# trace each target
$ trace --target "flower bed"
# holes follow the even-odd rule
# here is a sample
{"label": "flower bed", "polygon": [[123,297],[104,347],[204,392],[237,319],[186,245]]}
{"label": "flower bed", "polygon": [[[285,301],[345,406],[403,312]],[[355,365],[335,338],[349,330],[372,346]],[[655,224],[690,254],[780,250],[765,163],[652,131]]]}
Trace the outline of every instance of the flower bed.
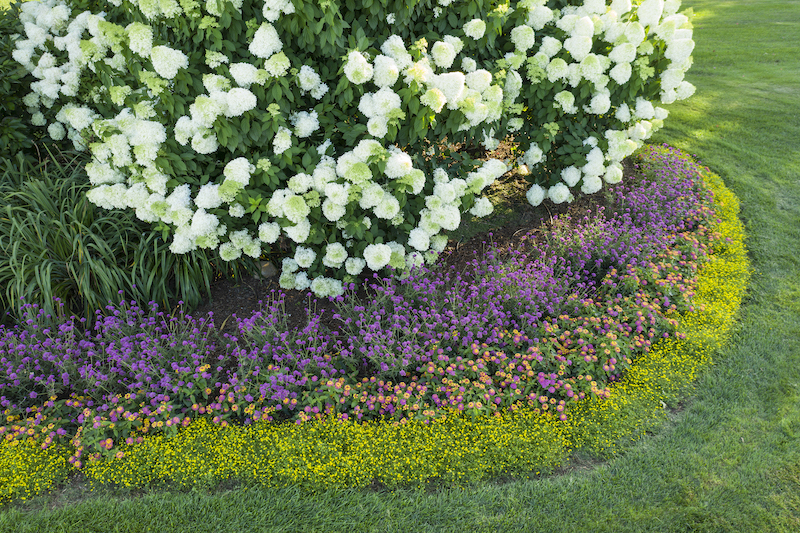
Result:
{"label": "flower bed", "polygon": [[556,219],[544,234],[508,251],[498,250],[476,259],[470,272],[419,269],[402,281],[376,279],[365,302],[338,297],[338,329],[325,328],[318,314],[300,331],[281,328],[280,296],[262,312],[239,322],[236,335],[218,336],[209,321],[183,320],[123,302],[89,332],[80,332],[80,322],[46,317],[30,308],[29,320],[18,329],[4,331],[0,344],[0,397],[7,419],[0,455],[1,498],[27,497],[78,469],[91,480],[137,486],[165,482],[181,485],[232,478],[274,485],[291,483],[316,487],[419,483],[432,479],[456,481],[503,473],[524,474],[561,464],[576,447],[607,453],[622,440],[635,438],[658,419],[664,403],[690,383],[725,338],[741,299],[748,272],[736,200],[716,176],[673,149],[648,150],[641,161],[642,175],[612,187],[608,205],[579,220]]}

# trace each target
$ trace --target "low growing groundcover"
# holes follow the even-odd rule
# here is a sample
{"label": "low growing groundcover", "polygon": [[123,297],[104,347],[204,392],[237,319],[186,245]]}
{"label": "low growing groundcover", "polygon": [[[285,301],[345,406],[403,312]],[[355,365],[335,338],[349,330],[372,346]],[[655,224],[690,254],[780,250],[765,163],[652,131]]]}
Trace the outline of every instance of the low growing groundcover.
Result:
{"label": "low growing groundcover", "polygon": [[726,338],[745,290],[748,270],[736,198],[715,175],[675,149],[651,146],[638,157],[636,174],[609,188],[605,203],[578,220],[562,215],[512,249],[487,251],[466,271],[421,268],[402,280],[372,279],[364,297],[336,297],[333,321],[312,312],[304,328],[287,328],[279,294],[260,312],[239,321],[233,334],[219,334],[211,320],[174,316],[126,301],[106,309],[86,332],[82,320],[47,316],[31,306],[22,325],[2,330],[0,341],[0,397],[6,421],[0,452],[0,499],[23,499],[52,488],[76,472],[95,484],[138,486],[214,484],[227,479],[277,486],[292,484],[310,488],[418,485],[433,480],[455,484],[496,475],[535,475],[565,463],[575,450],[603,455],[642,435],[663,417],[664,408],[689,386]]}

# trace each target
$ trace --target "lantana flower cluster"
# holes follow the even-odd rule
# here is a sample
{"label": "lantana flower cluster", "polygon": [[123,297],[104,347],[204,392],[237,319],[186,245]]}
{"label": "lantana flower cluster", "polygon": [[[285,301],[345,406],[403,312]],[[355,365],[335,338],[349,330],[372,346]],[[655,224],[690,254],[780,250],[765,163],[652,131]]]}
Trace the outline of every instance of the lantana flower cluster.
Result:
{"label": "lantana flower cluster", "polygon": [[[501,5],[477,1],[476,12],[467,16],[459,1],[440,3],[430,25],[438,37],[429,41],[399,29],[425,6],[389,5],[378,18],[328,4],[297,11],[290,0],[260,2],[110,2],[102,12],[79,11],[70,0],[46,0],[23,4],[21,18],[26,28],[12,56],[36,78],[24,100],[34,124],[45,128],[53,139],[69,138],[78,149],[90,151],[91,202],[108,209],[129,209],[171,237],[171,252],[184,253],[200,248],[217,250],[222,259],[257,258],[287,244],[291,250],[280,278],[283,288],[309,288],[318,296],[340,294],[345,284],[364,271],[407,270],[435,257],[464,216],[486,217],[493,209],[480,193],[514,165],[530,175],[529,203],[571,201],[577,189],[588,195],[622,179],[621,162],[661,126],[668,112],[660,106],[690,96],[695,89],[684,79],[694,45],[690,17],[679,12],[679,0],[645,0],[636,6],[629,0],[574,2],[554,10],[546,0],[527,0]],[[465,141],[492,150],[510,133],[522,154],[514,160],[463,161],[456,166],[439,143]],[[304,267],[291,255],[301,248],[313,249],[316,257]],[[368,20],[387,25],[388,38],[377,40]],[[425,157],[427,142],[434,144],[432,155]],[[346,26],[352,38],[340,37]]]}

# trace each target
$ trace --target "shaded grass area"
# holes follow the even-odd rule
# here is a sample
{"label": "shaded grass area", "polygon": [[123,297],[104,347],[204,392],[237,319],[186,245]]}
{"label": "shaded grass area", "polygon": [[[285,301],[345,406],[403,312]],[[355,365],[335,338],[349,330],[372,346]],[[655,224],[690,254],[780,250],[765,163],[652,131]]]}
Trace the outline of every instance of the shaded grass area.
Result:
{"label": "shaded grass area", "polygon": [[796,365],[800,352],[800,160],[795,146],[800,130],[800,101],[791,95],[800,89],[800,2],[784,0],[715,1],[697,0],[683,4],[695,8],[695,64],[687,78],[699,88],[696,97],[671,108],[672,115],[657,138],[699,155],[739,195],[750,238],[748,243],[755,272],[738,334],[716,359],[718,364],[698,381],[694,394],[653,434],[604,463],[580,462],[556,476],[525,481],[480,483],[463,489],[375,491],[329,491],[310,494],[294,489],[249,489],[234,487],[188,493],[99,493],[86,497],[80,484],[57,494],[7,508],[0,515],[0,531],[397,531],[797,531],[800,527],[800,371]]}

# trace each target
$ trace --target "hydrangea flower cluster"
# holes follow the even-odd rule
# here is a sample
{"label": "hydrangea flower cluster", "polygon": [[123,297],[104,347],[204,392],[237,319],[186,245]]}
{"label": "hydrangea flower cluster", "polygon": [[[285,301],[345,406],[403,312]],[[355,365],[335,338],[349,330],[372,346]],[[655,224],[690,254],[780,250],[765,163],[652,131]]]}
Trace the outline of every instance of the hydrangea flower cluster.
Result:
{"label": "hydrangea flower cluster", "polygon": [[[399,33],[401,23],[422,7],[389,6],[379,17],[361,17],[359,11],[313,6],[299,14],[290,0],[269,0],[245,7],[243,2],[111,2],[103,12],[78,11],[71,0],[46,0],[23,4],[21,16],[25,29],[12,56],[36,78],[25,101],[35,125],[45,127],[53,139],[69,138],[78,149],[90,151],[91,202],[108,209],[134,209],[138,217],[171,234],[171,252],[184,253],[200,248],[216,249],[224,260],[259,256],[279,241],[315,250],[315,260],[281,276],[283,287],[309,287],[318,295],[334,294],[364,268],[405,270],[433,259],[465,215],[487,216],[493,209],[480,193],[514,164],[530,176],[529,203],[572,201],[576,190],[589,195],[621,179],[621,162],[663,124],[668,112],[660,106],[690,96],[695,89],[684,79],[694,45],[689,16],[679,13],[679,0],[645,0],[635,7],[630,0],[571,2],[555,10],[544,0],[524,0],[501,6],[479,0],[473,15],[462,15],[458,0],[439,2],[433,14],[443,25],[432,41]],[[426,140],[464,141],[492,150],[511,132],[520,148],[516,161],[469,162],[453,167],[436,145],[432,159],[423,157]],[[367,18],[386,25],[388,38],[375,42]],[[316,35],[297,31],[301,17],[317,29]],[[352,35],[345,47],[337,36],[348,26]],[[580,123],[581,138],[567,124]]]}

